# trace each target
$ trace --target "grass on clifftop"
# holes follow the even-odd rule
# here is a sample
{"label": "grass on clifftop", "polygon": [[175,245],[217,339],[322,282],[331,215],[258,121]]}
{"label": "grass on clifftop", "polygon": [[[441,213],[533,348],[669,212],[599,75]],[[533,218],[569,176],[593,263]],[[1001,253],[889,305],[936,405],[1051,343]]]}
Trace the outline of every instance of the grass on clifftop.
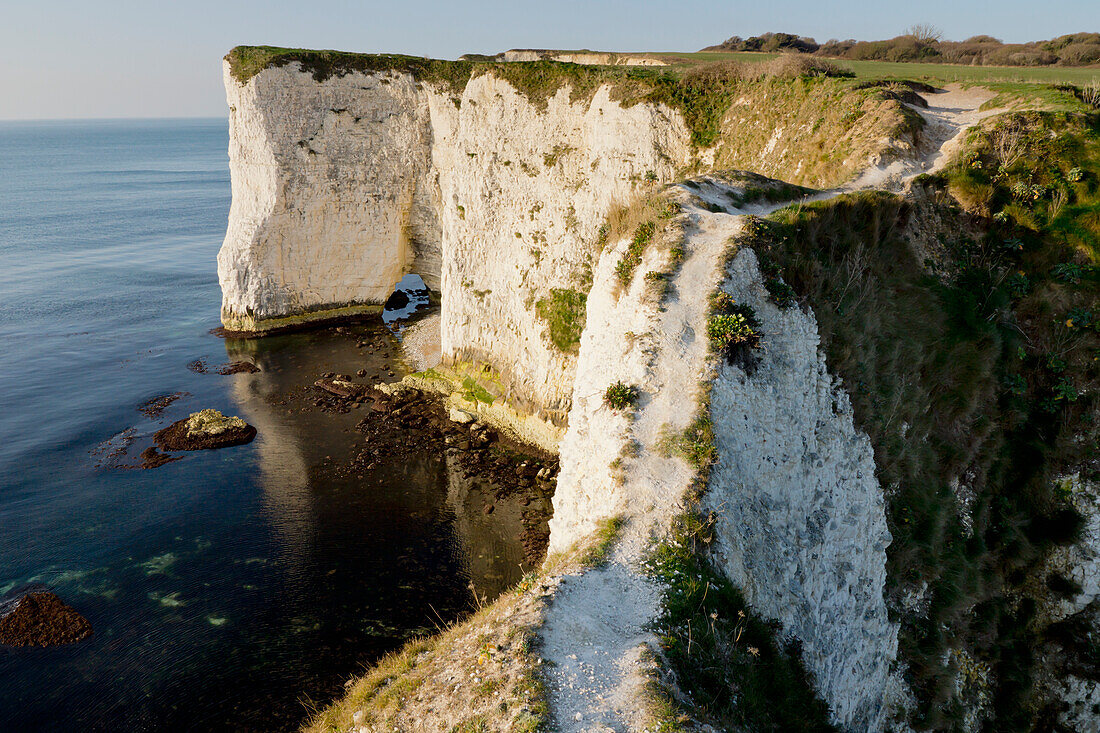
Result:
{"label": "grass on clifftop", "polygon": [[[945,84],[954,82],[979,84],[998,83],[1032,84],[1037,85],[1066,83],[1073,84],[1084,84],[1100,78],[1100,67],[1067,67],[1063,66],[1025,67],[982,66],[847,59],[832,59],[833,63],[852,72],[859,79],[875,79],[882,78],[926,81],[932,83]],[[712,52],[649,54],[644,55],[660,57],[667,62],[688,65],[699,65],[731,60],[743,63],[764,63],[782,54],[763,52]]]}
{"label": "grass on clifftop", "polygon": [[365,54],[326,50],[291,49],[268,46],[237,46],[226,55],[232,76],[242,85],[265,68],[280,67],[295,62],[319,81],[353,72],[393,71],[412,74],[419,81],[437,84],[455,94],[459,94],[471,78],[490,73],[509,82],[536,106],[542,108],[564,86],[571,88],[571,99],[590,99],[597,89],[605,85],[610,86],[612,98],[625,106],[646,102],[666,104],[682,113],[696,147],[709,147],[719,140],[723,117],[736,97],[763,79],[818,79],[845,74],[840,69],[820,60],[787,58],[761,64],[748,65],[728,63],[696,68],[583,65],[550,61],[519,62],[445,61],[412,56]]}

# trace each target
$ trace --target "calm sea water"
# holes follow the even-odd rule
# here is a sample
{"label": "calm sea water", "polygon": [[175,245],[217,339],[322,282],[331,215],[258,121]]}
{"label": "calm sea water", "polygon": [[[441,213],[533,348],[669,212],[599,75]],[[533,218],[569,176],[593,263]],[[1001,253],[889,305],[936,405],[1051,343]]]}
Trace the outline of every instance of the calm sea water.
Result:
{"label": "calm sea water", "polygon": [[[484,519],[475,495],[490,488],[460,482],[441,455],[381,467],[364,478],[341,478],[337,470],[362,440],[352,429],[359,415],[334,416],[296,407],[288,399],[325,372],[401,370],[384,351],[356,349],[357,336],[394,338],[381,323],[349,334],[322,331],[250,341],[224,341],[208,333],[217,326],[220,300],[214,259],[225,229],[229,198],[226,121],[0,123],[0,599],[45,585],[88,617],[96,632],[90,640],[60,649],[0,649],[0,730],[276,730],[296,727],[309,702],[332,699],[348,676],[407,637],[469,609],[473,591],[491,595],[519,577],[522,553],[509,527]],[[250,446],[199,452],[151,471],[99,466],[112,448],[127,448],[131,459],[160,427],[206,406],[243,416],[260,430]],[[203,359],[212,366],[244,356],[258,363],[262,373],[226,376],[189,370],[188,363]],[[157,420],[136,410],[151,397],[188,392]]]}

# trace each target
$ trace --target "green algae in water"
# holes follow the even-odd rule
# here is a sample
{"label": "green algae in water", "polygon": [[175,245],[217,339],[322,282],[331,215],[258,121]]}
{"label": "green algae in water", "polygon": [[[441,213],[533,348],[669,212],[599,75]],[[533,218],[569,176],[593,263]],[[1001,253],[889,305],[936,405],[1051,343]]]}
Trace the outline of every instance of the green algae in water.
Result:
{"label": "green algae in water", "polygon": [[167,574],[168,568],[175,564],[178,558],[174,553],[169,552],[164,554],[156,556],[137,566],[144,570],[146,575],[163,574]]}
{"label": "green algae in water", "polygon": [[153,591],[148,594],[148,598],[158,603],[163,607],[172,608],[180,608],[188,604],[179,598],[180,592],[175,592],[164,594],[157,591]]}

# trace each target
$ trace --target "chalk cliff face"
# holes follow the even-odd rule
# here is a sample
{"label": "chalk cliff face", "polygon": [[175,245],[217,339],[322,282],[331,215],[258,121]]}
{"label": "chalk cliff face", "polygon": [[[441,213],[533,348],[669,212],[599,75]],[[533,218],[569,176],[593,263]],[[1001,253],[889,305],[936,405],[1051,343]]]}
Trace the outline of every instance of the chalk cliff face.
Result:
{"label": "chalk cliff face", "polygon": [[512,390],[511,397],[561,424],[568,409],[574,358],[555,349],[545,337],[546,325],[536,315],[535,303],[553,288],[575,288],[591,266],[592,245],[611,205],[626,202],[647,179],[667,180],[690,159],[689,133],[679,114],[657,104],[619,105],[603,87],[589,99],[572,101],[567,87],[537,106],[507,83],[488,74],[472,78],[460,95],[416,81],[406,72],[351,73],[318,81],[293,64],[261,71],[242,86],[226,64],[225,77],[230,115],[233,201],[227,235],[219,259],[224,325],[231,331],[257,331],[378,308],[404,273],[416,272],[442,294],[441,337],[444,360],[474,360],[492,365]]}
{"label": "chalk cliff face", "polygon": [[313,317],[363,310],[383,303],[403,274],[416,267],[431,286],[438,288],[439,223],[428,182],[429,153],[426,105],[411,79],[398,76],[332,79],[321,84],[289,67],[268,70],[241,86],[230,76],[227,65],[225,80],[230,111],[230,159],[233,195],[227,235],[219,256],[219,276],[223,291],[223,324],[232,331],[254,331],[275,328]]}
{"label": "chalk cliff face", "polygon": [[762,324],[763,348],[751,374],[738,366],[722,364],[710,394],[717,455],[705,501],[716,520],[718,552],[727,575],[760,613],[777,620],[802,643],[802,656],[824,700],[832,706],[835,721],[845,730],[882,730],[890,713],[891,666],[898,648],[898,626],[889,621],[883,595],[886,578],[886,550],[891,538],[886,525],[884,497],[875,475],[874,453],[869,439],[855,428],[850,400],[827,370],[813,314],[795,307],[782,310],[770,301],[751,250],[741,250],[730,267],[724,290],[754,309]]}
{"label": "chalk cliff face", "polygon": [[[637,277],[630,287],[620,288],[613,269],[626,242],[604,253],[588,303],[588,325],[582,338],[572,410],[560,453],[561,467],[551,523],[551,550],[563,550],[590,532],[600,520],[618,515],[647,516],[654,524],[668,523],[685,501],[695,472],[683,461],[660,449],[665,436],[683,431],[692,421],[700,383],[708,384],[716,453],[701,507],[715,520],[715,560],[757,613],[780,622],[785,633],[801,641],[803,660],[822,699],[832,708],[833,723],[846,732],[886,730],[904,694],[904,685],[892,670],[898,647],[898,626],[889,620],[885,603],[886,551],[890,538],[870,440],[855,428],[849,400],[827,368],[813,314],[798,308],[781,309],[769,299],[752,250],[740,250],[726,271],[720,266],[730,240],[740,234],[744,216],[710,212],[689,205],[683,243],[686,258],[672,285],[678,295],[660,309]],[[751,374],[738,365],[716,364],[704,337],[711,293],[720,284],[738,302],[750,305],[761,320],[762,346]],[[630,418],[603,405],[603,389],[617,379],[640,388],[640,405]],[[661,246],[646,251],[641,270],[662,269]]]}

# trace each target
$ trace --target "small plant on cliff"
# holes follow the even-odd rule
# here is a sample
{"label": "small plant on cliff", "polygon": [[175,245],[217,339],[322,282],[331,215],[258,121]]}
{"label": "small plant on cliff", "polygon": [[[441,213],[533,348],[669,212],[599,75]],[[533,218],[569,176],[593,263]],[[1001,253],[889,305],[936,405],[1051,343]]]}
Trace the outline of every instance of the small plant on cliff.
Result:
{"label": "small plant on cliff", "polygon": [[615,410],[624,410],[633,406],[637,400],[638,396],[638,391],[636,387],[625,383],[620,380],[608,386],[604,394],[604,403]]}
{"label": "small plant on cliff", "polygon": [[656,299],[658,303],[661,303],[668,297],[672,290],[672,274],[658,271],[650,271],[645,274],[645,280],[649,289],[650,294]]}
{"label": "small plant on cliff", "polygon": [[463,380],[462,385],[463,393],[467,400],[477,403],[484,403],[487,405],[492,405],[494,401],[493,395],[486,390],[478,381],[468,375]]}
{"label": "small plant on cliff", "polygon": [[781,279],[781,268],[768,258],[760,258],[760,269],[764,279],[764,284],[772,299],[780,308],[785,309],[792,307],[797,301],[796,293],[792,287]]}
{"label": "small plant on cliff", "polygon": [[745,357],[745,352],[759,346],[761,334],[759,323],[752,308],[746,305],[735,303],[727,293],[720,293],[714,297],[714,312],[707,322],[707,334],[713,348],[732,364]]}
{"label": "small plant on cliff", "polygon": [[716,453],[713,428],[708,409],[704,408],[682,432],[675,432],[667,425],[663,427],[657,447],[659,452],[665,456],[679,455],[700,471],[708,468],[713,461]]}

